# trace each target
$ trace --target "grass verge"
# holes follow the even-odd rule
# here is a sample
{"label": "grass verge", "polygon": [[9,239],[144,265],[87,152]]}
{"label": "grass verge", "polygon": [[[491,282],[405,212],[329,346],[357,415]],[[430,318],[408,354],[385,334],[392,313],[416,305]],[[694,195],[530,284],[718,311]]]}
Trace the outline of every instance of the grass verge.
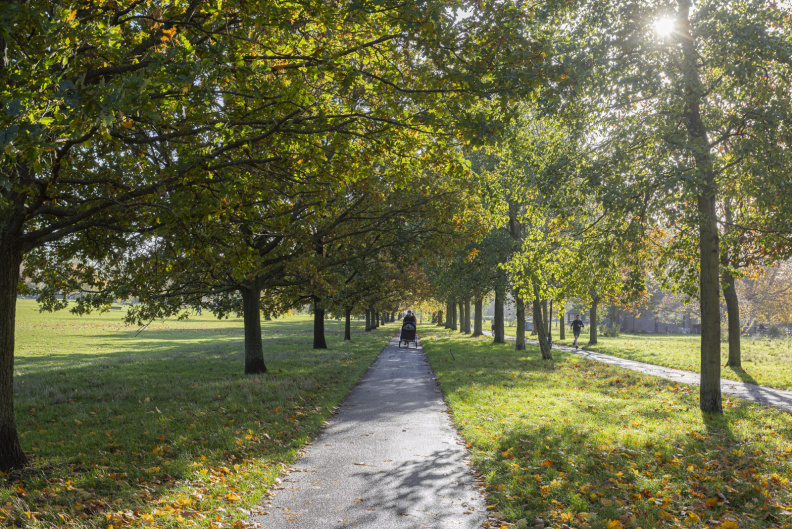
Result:
{"label": "grass verge", "polygon": [[[588,327],[580,336],[579,345],[587,350],[662,366],[697,372],[700,372],[700,335],[675,335],[623,334],[617,337],[598,336],[598,344],[594,346],[585,345],[589,342]],[[741,345],[742,353],[742,368],[725,367],[728,356],[728,343],[722,341],[721,348],[723,378],[782,389],[792,390],[792,338],[743,337]],[[553,339],[555,344],[572,346],[573,342],[571,331],[566,332],[567,339],[558,341],[558,328],[553,327]],[[516,332],[516,327],[506,327],[506,334],[513,337]],[[528,333],[527,339],[537,339]]]}
{"label": "grass verge", "polygon": [[422,332],[423,346],[451,409],[455,424],[467,442],[478,469],[486,480],[489,498],[498,516],[516,527],[565,527],[605,529],[675,527],[734,529],[792,527],[792,415],[736,399],[722,416],[703,416],[698,409],[697,389],[587,360],[570,353],[554,352],[554,361],[541,361],[537,347],[515,352],[512,344],[494,345],[488,337],[474,339],[439,329]]}
{"label": "grass verge", "polygon": [[138,526],[167,528],[186,527],[245,527],[244,521],[284,468],[317,431],[390,338],[394,329],[387,327],[366,334],[356,321],[352,343],[343,341],[343,322],[327,321],[328,350],[312,351],[312,321],[305,317],[291,317],[263,323],[265,357],[270,374],[248,376],[243,375],[243,332],[241,320],[217,320],[208,315],[185,321],[155,323],[135,337],[137,330],[122,326],[117,312],[78,318],[66,313],[39,314],[31,301],[20,301],[18,308],[16,374],[16,406],[22,445],[32,457],[32,468],[0,481],[0,522],[5,526],[99,528]]}

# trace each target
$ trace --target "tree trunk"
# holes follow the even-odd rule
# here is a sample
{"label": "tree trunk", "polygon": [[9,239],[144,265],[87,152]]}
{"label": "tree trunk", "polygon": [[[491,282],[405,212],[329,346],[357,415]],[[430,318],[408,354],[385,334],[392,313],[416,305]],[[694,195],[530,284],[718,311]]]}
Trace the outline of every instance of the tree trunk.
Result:
{"label": "tree trunk", "polygon": [[327,349],[326,339],[325,341],[324,322],[325,310],[320,305],[319,298],[314,298],[314,332],[313,349]]}
{"label": "tree trunk", "polygon": [[245,374],[249,374],[266,373],[267,371],[264,360],[261,329],[260,310],[260,287],[255,284],[246,287],[240,288],[243,300],[243,312],[245,344],[245,366],[244,370]]}
{"label": "tree trunk", "polygon": [[561,306],[558,318],[559,320],[559,340],[565,340],[565,317],[566,315],[564,309],[563,311],[564,303],[562,302],[558,305]]}
{"label": "tree trunk", "polygon": [[[739,302],[735,287],[735,280],[728,268],[731,263],[727,252],[723,252],[721,256],[721,263],[724,268],[723,275],[726,286],[723,290],[723,292],[727,307],[728,329],[728,339],[729,345],[727,366],[734,368],[741,368],[741,338],[740,333],[741,329],[740,322]],[[732,215],[731,206],[728,199],[724,201],[724,206],[725,220],[729,226],[732,222]]]}
{"label": "tree trunk", "polygon": [[466,335],[471,333],[470,318],[470,298],[465,298],[464,303],[464,316],[463,320],[464,326],[463,331]]}
{"label": "tree trunk", "polygon": [[365,332],[368,332],[372,330],[371,323],[371,316],[370,311],[367,307],[365,310],[365,316],[366,320],[365,325]]}
{"label": "tree trunk", "polygon": [[553,311],[553,300],[551,299],[549,300],[548,317],[548,326],[547,324],[548,332],[548,342],[552,345],[552,333]]}
{"label": "tree trunk", "polygon": [[589,345],[595,345],[598,343],[597,338],[598,338],[597,331],[598,331],[597,327],[598,323],[597,316],[597,312],[598,304],[600,299],[595,290],[591,288],[590,292],[592,300],[592,305],[590,309],[590,313],[589,330],[590,336]]}
{"label": "tree trunk", "polygon": [[515,350],[525,350],[525,305],[523,300],[515,291],[515,303],[517,323],[515,347]]}
{"label": "tree trunk", "polygon": [[474,312],[474,323],[473,336],[475,337],[482,336],[483,332],[483,299],[479,297],[475,299]]}
{"label": "tree trunk", "polygon": [[550,345],[547,341],[547,337],[542,310],[542,304],[539,298],[540,293],[538,285],[533,285],[534,294],[533,307],[533,326],[537,334],[540,347],[541,357],[545,360],[552,360],[552,351]]}
{"label": "tree trunk", "polygon": [[505,343],[504,314],[504,295],[497,287],[495,291],[494,310],[494,324],[493,335],[494,343]]}
{"label": "tree trunk", "polygon": [[464,333],[464,317],[465,313],[464,308],[464,303],[461,299],[457,304],[457,306],[459,314],[459,329],[460,333]]}
{"label": "tree trunk", "polygon": [[345,309],[345,331],[344,340],[351,340],[351,315],[352,307],[348,305]]}
{"label": "tree trunk", "polygon": [[717,225],[716,206],[715,174],[707,130],[700,113],[700,104],[706,89],[700,79],[698,68],[699,55],[690,31],[689,13],[692,0],[679,0],[678,18],[679,22],[678,33],[682,46],[682,75],[684,83],[684,123],[691,141],[691,153],[695,161],[696,177],[694,181],[701,182],[697,191],[697,206],[700,253],[701,362],[700,407],[703,412],[722,412],[722,400],[720,384],[720,316],[719,299],[720,293],[719,270],[719,237]]}
{"label": "tree trunk", "polygon": [[727,270],[723,274],[726,285],[723,291],[727,307],[728,325],[728,336],[729,348],[727,365],[734,368],[741,368],[741,343],[740,330],[741,332],[739,309],[739,303],[735,287],[735,279]]}
{"label": "tree trunk", "polygon": [[16,300],[22,252],[14,249],[10,243],[5,243],[0,236],[0,470],[5,471],[22,468],[29,462],[21,447],[17,430],[14,406],[14,370],[15,318]]}
{"label": "tree trunk", "polygon": [[446,326],[444,319],[444,311],[440,310],[437,314],[437,326]]}
{"label": "tree trunk", "polygon": [[453,330],[457,330],[457,310],[456,303],[452,301],[450,304],[451,310],[450,314],[451,320],[451,325],[450,329]]}
{"label": "tree trunk", "polygon": [[449,329],[451,329],[451,318],[452,320],[451,314],[452,310],[451,309],[451,303],[447,301],[446,306],[444,328]]}

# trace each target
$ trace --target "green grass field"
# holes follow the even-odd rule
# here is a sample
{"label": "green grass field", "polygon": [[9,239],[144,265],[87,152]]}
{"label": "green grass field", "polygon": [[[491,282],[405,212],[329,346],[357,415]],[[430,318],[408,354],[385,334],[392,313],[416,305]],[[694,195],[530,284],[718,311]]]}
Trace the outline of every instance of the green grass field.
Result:
{"label": "green grass field", "polygon": [[244,376],[243,332],[241,319],[218,320],[209,315],[187,320],[154,323],[136,336],[137,329],[123,326],[118,312],[77,317],[65,312],[40,314],[33,300],[18,302],[15,371],[17,419],[24,450],[32,457],[32,468],[18,476],[7,476],[0,485],[0,523],[7,526],[101,528],[141,525],[156,527],[244,527],[242,522],[288,463],[324,422],[394,333],[393,326],[365,334],[361,322],[354,322],[352,343],[343,342],[343,322],[327,321],[328,350],[312,351],[312,320],[308,317],[287,317],[262,324],[268,374]]}
{"label": "green grass field", "polygon": [[792,415],[735,399],[726,400],[726,411],[722,417],[706,417],[698,410],[697,389],[590,361],[569,353],[554,351],[554,362],[540,360],[537,346],[516,352],[512,344],[492,345],[490,337],[472,338],[441,329],[423,332],[423,345],[451,409],[456,426],[468,443],[476,466],[485,479],[494,515],[518,527],[566,527],[603,529],[677,527],[733,529],[792,527]]}
{"label": "green grass field", "polygon": [[[700,368],[700,335],[679,335],[623,334],[618,337],[598,336],[598,344],[590,347],[586,345],[589,341],[588,326],[580,336],[579,345],[589,350],[622,358],[630,359],[657,365],[698,372]],[[742,337],[742,369],[722,368],[722,377],[729,379],[778,388],[792,390],[792,337],[770,339],[762,337]],[[558,340],[558,326],[553,327],[553,340],[555,344],[572,346],[573,342],[572,331],[567,330],[565,340]],[[722,362],[724,367],[728,358],[728,343],[721,342]],[[506,334],[513,337],[516,332],[516,327],[506,327]],[[536,339],[528,334],[528,339]]]}

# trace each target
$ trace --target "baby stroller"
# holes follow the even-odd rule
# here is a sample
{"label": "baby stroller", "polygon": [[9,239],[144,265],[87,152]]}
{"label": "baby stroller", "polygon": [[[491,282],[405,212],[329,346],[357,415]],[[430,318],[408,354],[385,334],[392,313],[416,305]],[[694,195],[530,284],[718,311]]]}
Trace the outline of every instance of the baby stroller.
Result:
{"label": "baby stroller", "polygon": [[410,342],[413,342],[416,348],[418,347],[417,341],[416,328],[416,324],[410,321],[403,323],[400,334],[399,346],[401,349],[403,341],[408,348],[410,347]]}

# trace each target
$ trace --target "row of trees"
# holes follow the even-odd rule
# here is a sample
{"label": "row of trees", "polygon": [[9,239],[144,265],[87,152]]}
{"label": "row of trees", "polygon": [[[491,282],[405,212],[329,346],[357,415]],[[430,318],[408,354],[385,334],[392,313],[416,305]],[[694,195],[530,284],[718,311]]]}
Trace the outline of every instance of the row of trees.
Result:
{"label": "row of trees", "polygon": [[[592,308],[591,332],[596,332],[597,308],[602,303],[625,305],[645,299],[647,276],[699,303],[701,326],[701,409],[708,412],[721,412],[720,295],[728,307],[729,365],[740,367],[740,318],[734,278],[789,257],[792,250],[792,205],[789,175],[792,115],[790,11],[773,3],[747,0],[732,2],[686,0],[618,3],[590,0],[542,11],[546,39],[552,42],[553,62],[563,73],[539,108],[524,106],[497,141],[468,155],[479,176],[482,200],[490,216],[491,236],[511,237],[513,246],[496,258],[515,293],[519,323],[522,300],[531,302],[543,358],[550,358],[545,304],[577,298]],[[473,293],[457,292],[438,280],[441,299],[461,299]],[[497,321],[499,290],[490,283],[488,291],[495,290]],[[517,347],[521,348],[524,332],[518,328]]]}
{"label": "row of trees", "polygon": [[543,43],[522,29],[532,18],[517,6],[506,2],[483,6],[463,18],[456,14],[471,7],[465,1],[406,3],[386,0],[295,3],[187,0],[167,3],[12,0],[3,4],[0,20],[0,326],[0,470],[24,466],[26,459],[18,440],[13,403],[14,306],[22,265],[45,308],[63,308],[62,292],[85,292],[73,309],[83,313],[119,297],[138,296],[142,302],[129,316],[139,321],[183,311],[185,306],[206,306],[221,315],[238,309],[245,314],[246,373],[263,372],[258,309],[272,315],[296,303],[311,302],[318,313],[364,305],[375,308],[391,293],[427,244],[443,247],[452,227],[465,222],[465,194],[458,192],[469,171],[459,158],[460,145],[488,137],[491,119],[510,113],[507,98],[532,93],[546,76]]}

